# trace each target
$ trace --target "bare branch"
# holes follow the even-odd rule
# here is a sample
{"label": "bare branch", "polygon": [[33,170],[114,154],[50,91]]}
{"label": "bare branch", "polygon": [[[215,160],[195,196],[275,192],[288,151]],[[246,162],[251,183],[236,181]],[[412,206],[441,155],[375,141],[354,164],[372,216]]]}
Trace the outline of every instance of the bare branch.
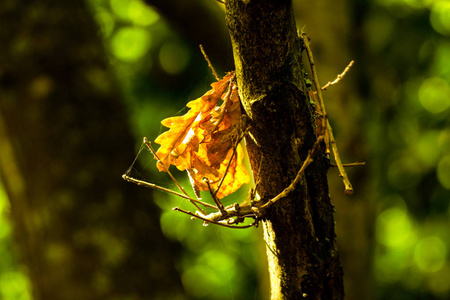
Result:
{"label": "bare branch", "polygon": [[338,75],[336,79],[332,82],[328,82],[325,86],[321,87],[321,90],[325,90],[332,85],[333,85],[339,82],[345,75],[350,69],[354,63],[354,60],[352,60],[347,66],[342,73]]}
{"label": "bare branch", "polygon": [[[213,191],[211,186],[210,185],[209,179],[205,178],[204,181],[206,184],[209,190],[211,196],[221,214],[224,218],[227,215],[223,205],[218,198],[217,199],[216,193],[218,189],[215,191]],[[225,172],[224,177],[226,174]]]}
{"label": "bare branch", "polygon": [[182,212],[191,216],[194,218],[196,218],[200,219],[204,221],[206,226],[209,223],[211,223],[222,226],[230,228],[243,229],[252,227],[256,225],[257,225],[258,220],[256,220],[252,223],[248,225],[241,226],[233,225],[229,225],[228,223],[220,222],[225,220],[221,219],[221,221],[217,221],[211,220],[206,216],[202,216],[198,214],[193,213],[189,211],[184,210],[174,206],[173,210]]}
{"label": "bare branch", "polygon": [[[363,166],[367,163],[363,162],[356,162],[354,163],[342,164],[343,167],[348,167]],[[330,166],[333,167],[339,167],[336,164],[332,163],[330,163]]]}
{"label": "bare branch", "polygon": [[[146,139],[148,138],[144,137],[143,142],[148,148],[157,160],[157,164],[158,163],[163,167],[164,171],[168,174],[178,187],[183,193],[184,195],[188,196],[187,192],[184,189],[178,182],[171,173],[162,162],[151,145],[151,142]],[[203,213],[206,213],[197,205],[196,201],[191,201],[192,204],[199,210]],[[190,197],[186,199],[191,199]]]}
{"label": "bare branch", "polygon": [[[329,122],[327,118],[326,123],[326,127],[328,132],[331,145],[335,159],[337,165],[342,179],[345,187],[345,194],[349,195],[353,193],[353,188],[348,178],[348,176],[343,166],[333,133],[333,131]],[[308,56],[313,76],[313,81],[316,89],[319,102],[324,118],[327,116],[326,111],[324,104],[322,92],[319,82],[311,49],[310,47],[309,38],[304,32],[298,34],[303,41],[308,55]]]}
{"label": "bare branch", "polygon": [[215,76],[216,80],[220,80],[220,78],[217,73],[213,66],[212,65],[212,64],[203,47],[204,46],[200,44],[199,46],[202,53],[204,57],[207,62],[209,67],[212,71],[214,76]]}
{"label": "bare branch", "polygon": [[125,180],[132,183],[149,188],[156,189],[165,192],[170,193],[177,196],[188,200],[192,202],[200,204],[206,207],[212,208],[217,210],[217,208],[216,207],[212,205],[196,199],[194,199],[188,196],[171,190],[148,182],[136,179],[131,177],[126,174],[123,174],[122,177]]}

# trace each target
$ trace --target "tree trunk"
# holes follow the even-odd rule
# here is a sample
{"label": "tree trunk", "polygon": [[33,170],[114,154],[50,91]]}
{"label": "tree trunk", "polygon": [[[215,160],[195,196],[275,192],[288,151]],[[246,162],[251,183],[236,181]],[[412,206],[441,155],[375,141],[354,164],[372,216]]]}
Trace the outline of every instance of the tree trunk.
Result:
{"label": "tree trunk", "polygon": [[174,246],[163,238],[159,225],[159,211],[149,197],[149,191],[124,182],[121,177],[135,154],[134,143],[127,121],[126,110],[121,102],[114,78],[107,69],[108,63],[98,35],[98,30],[83,0],[63,1],[7,1],[0,6],[0,171],[5,188],[10,200],[15,233],[32,281],[34,300],[99,299],[183,299],[181,284],[173,263]]}
{"label": "tree trunk", "polygon": [[[246,140],[252,168],[258,183],[257,198],[264,201],[276,196],[292,182],[316,139],[302,65],[301,43],[297,35],[297,30],[293,13],[292,1],[262,0],[226,0],[227,25],[230,31],[235,62],[239,92],[246,112],[250,119],[251,130],[249,136]],[[333,209],[328,194],[327,174],[328,162],[319,152],[292,194],[271,206],[263,223],[269,267],[272,299],[343,299],[342,269],[339,260],[334,231]]]}

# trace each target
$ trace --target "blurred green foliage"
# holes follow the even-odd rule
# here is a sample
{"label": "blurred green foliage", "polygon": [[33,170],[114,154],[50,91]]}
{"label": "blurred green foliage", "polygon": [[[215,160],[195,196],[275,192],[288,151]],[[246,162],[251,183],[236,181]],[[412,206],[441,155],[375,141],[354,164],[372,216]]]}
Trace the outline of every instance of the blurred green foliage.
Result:
{"label": "blurred green foliage", "polygon": [[11,300],[27,300],[31,299],[31,286],[27,274],[26,267],[19,263],[19,253],[13,242],[12,230],[10,222],[10,207],[8,199],[0,183],[0,265],[0,299]]}
{"label": "blurred green foliage", "polygon": [[[379,197],[376,227],[373,276],[375,281],[374,299],[450,299],[450,205],[450,0],[372,0],[362,29],[367,43],[366,70],[370,83],[367,102],[362,104],[371,114],[365,127],[370,152],[366,159],[372,166],[372,184]],[[152,141],[163,129],[159,124],[162,119],[177,114],[189,100],[194,99],[208,90],[213,78],[197,49],[191,49],[187,44],[156,11],[139,0],[91,0],[94,15],[98,22],[113,66],[127,102],[137,141],[146,136]],[[259,286],[263,246],[260,247],[257,229],[233,230],[212,226],[205,227],[185,215],[171,211],[173,206],[188,207],[184,200],[155,191],[156,202],[162,208],[161,225],[166,237],[180,243],[184,250],[180,260],[176,262],[188,297],[192,299],[260,299],[262,295]],[[0,299],[31,299],[30,287],[25,268],[17,263],[8,220],[8,206],[6,196],[0,192]],[[174,184],[165,176],[157,172],[150,155],[141,155],[134,171],[136,176],[175,189]],[[104,235],[98,239],[114,251],[108,253],[113,261],[120,253],[121,245]],[[247,186],[226,200],[227,204],[245,199]],[[184,174],[175,174],[184,186],[190,186]],[[57,257],[61,251],[56,247],[53,252]]]}
{"label": "blurred green foliage", "polygon": [[450,186],[449,182],[450,172],[448,155],[450,148],[450,55],[449,51],[450,33],[450,1],[402,0],[378,0],[373,3],[369,12],[365,35],[369,42],[369,80],[373,83],[369,95],[371,103],[367,106],[374,111],[369,125],[370,163],[375,165],[373,177],[379,197],[378,203],[379,211],[376,223],[376,246],[374,257],[375,294],[377,299],[448,299],[450,295],[450,262],[449,258],[450,236]]}

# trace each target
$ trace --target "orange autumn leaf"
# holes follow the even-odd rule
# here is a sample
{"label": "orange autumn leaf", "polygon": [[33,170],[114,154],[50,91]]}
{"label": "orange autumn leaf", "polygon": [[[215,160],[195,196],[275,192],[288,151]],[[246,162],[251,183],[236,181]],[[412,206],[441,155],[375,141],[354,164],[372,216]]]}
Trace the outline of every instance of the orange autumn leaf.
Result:
{"label": "orange autumn leaf", "polygon": [[203,180],[207,178],[212,189],[216,190],[221,181],[223,181],[216,197],[221,198],[234,192],[243,184],[249,182],[249,176],[242,162],[244,152],[241,145],[238,145],[234,154],[234,146],[239,134],[239,127],[241,115],[240,103],[237,90],[233,82],[234,74],[229,72],[223,79],[211,84],[212,89],[199,98],[189,102],[186,106],[191,109],[184,115],[165,119],[161,123],[170,129],[156,138],[155,142],[161,145],[156,154],[161,162],[156,164],[160,171],[166,171],[172,164],[182,171],[187,170],[190,176],[194,190],[207,191],[209,186]]}
{"label": "orange autumn leaf", "polygon": [[[190,169],[189,160],[182,162],[187,159],[190,152],[185,150],[189,147],[197,147],[199,142],[196,138],[196,134],[195,130],[202,118],[205,118],[216,105],[222,94],[228,88],[228,83],[225,79],[230,79],[226,77],[217,83],[212,84],[213,89],[209,91],[201,97],[195,100],[190,101],[186,106],[191,109],[185,115],[164,119],[161,124],[171,129],[158,136],[155,142],[162,145],[156,153],[166,168],[171,164],[175,165],[180,170]],[[157,164],[158,170],[163,171],[164,169],[161,165]]]}
{"label": "orange autumn leaf", "polygon": [[[244,156],[244,152],[242,146],[238,145],[223,182],[216,196],[220,199],[230,194],[239,189],[242,184],[249,182],[249,176],[245,167],[242,162]],[[197,188],[202,191],[207,191],[208,187],[206,183],[202,181],[204,177],[208,178],[210,182],[210,186],[214,189],[216,189],[230,161],[233,151],[231,148],[227,153],[228,154],[217,167],[212,168],[204,164],[202,161],[198,160],[195,163],[194,172],[189,173],[191,177],[195,182]]]}

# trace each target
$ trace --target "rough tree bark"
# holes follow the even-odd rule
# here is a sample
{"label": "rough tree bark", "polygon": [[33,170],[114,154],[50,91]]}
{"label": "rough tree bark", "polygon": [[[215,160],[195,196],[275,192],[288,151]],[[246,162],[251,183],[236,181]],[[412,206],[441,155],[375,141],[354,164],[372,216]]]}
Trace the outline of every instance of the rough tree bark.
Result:
{"label": "rough tree bark", "polygon": [[108,64],[96,26],[83,0],[65,1],[42,0],[38,1],[2,1],[0,11],[0,174],[11,203],[11,212],[16,236],[33,285],[34,300],[105,299],[183,299],[181,283],[173,264],[174,245],[165,240],[159,226],[159,212],[146,190],[124,183],[120,176],[128,166],[135,154],[134,143],[127,121],[126,109],[121,101],[115,80],[108,68]]}
{"label": "rough tree bark", "polygon": [[[297,30],[293,13],[292,0],[226,0],[226,18],[231,37],[240,96],[251,124],[250,134],[246,141],[253,171],[258,182],[257,197],[264,200],[274,197],[291,183],[316,139],[302,65],[301,42],[297,35]],[[294,192],[271,207],[263,223],[269,266],[272,299],[343,299],[343,274],[336,245],[333,215],[333,207],[330,202],[326,175],[328,166],[325,158],[317,154]]]}

